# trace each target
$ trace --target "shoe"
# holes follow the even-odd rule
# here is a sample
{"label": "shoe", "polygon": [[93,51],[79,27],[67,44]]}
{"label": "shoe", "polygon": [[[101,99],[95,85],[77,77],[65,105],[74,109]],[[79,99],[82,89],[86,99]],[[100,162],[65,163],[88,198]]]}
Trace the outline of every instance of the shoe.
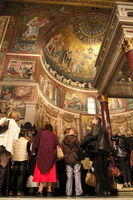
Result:
{"label": "shoe", "polygon": [[109,191],[104,191],[106,192],[102,192],[95,195],[98,197],[102,197],[109,196],[111,195]]}
{"label": "shoe", "polygon": [[43,197],[43,193],[41,192],[37,192],[37,196],[39,197]]}
{"label": "shoe", "polygon": [[107,196],[103,193],[99,193],[95,195],[97,196],[95,197],[102,197]]}
{"label": "shoe", "polygon": [[9,193],[9,196],[14,196],[14,194],[11,190]]}
{"label": "shoe", "polygon": [[52,192],[47,192],[47,197],[52,197]]}
{"label": "shoe", "polygon": [[128,185],[123,185],[122,189],[123,188],[128,188]]}
{"label": "shoe", "polygon": [[17,196],[24,196],[24,193],[22,192],[17,192]]}
{"label": "shoe", "polygon": [[104,194],[104,196],[110,196],[111,194],[111,192],[110,191],[106,191],[102,194]]}
{"label": "shoe", "polygon": [[85,195],[82,194],[78,194],[80,195],[76,195],[76,197],[83,197]]}
{"label": "shoe", "polygon": [[71,195],[67,195],[68,198],[73,196]]}

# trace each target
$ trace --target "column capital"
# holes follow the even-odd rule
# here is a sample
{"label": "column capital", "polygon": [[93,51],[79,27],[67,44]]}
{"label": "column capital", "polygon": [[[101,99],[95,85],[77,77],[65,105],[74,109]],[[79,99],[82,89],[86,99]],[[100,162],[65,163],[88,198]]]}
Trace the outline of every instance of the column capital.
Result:
{"label": "column capital", "polygon": [[99,94],[98,96],[98,100],[101,102],[108,102],[108,96],[103,94]]}
{"label": "column capital", "polygon": [[123,49],[125,53],[126,51],[126,53],[131,50],[133,50],[133,37],[131,38],[128,37],[124,38],[124,40],[122,46],[122,51]]}

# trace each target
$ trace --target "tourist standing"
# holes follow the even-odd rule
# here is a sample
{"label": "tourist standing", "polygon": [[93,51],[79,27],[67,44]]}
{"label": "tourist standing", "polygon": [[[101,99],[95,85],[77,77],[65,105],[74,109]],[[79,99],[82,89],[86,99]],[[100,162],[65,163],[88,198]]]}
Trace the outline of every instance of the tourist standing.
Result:
{"label": "tourist standing", "polygon": [[67,129],[67,133],[61,145],[64,155],[64,157],[66,165],[67,182],[66,185],[66,192],[67,196],[72,196],[73,192],[73,177],[74,175],[75,183],[75,188],[76,196],[81,196],[83,192],[81,184],[81,165],[79,161],[77,161],[73,153],[75,151],[77,151],[77,147],[76,147],[77,145],[79,149],[80,147],[80,143],[77,136],[76,131],[74,129],[70,128],[71,129]]}
{"label": "tourist standing", "polygon": [[81,146],[82,148],[87,150],[87,157],[91,156],[90,157],[93,162],[94,173],[96,177],[96,191],[97,195],[110,195],[111,186],[108,171],[108,160],[110,153],[111,149],[109,140],[109,136],[105,129],[102,127],[101,122],[101,118],[99,117],[95,117],[92,122],[92,127],[90,131],[86,137],[81,144]]}
{"label": "tourist standing", "polygon": [[57,149],[58,141],[57,136],[53,133],[53,129],[52,125],[48,124],[46,124],[43,130],[38,133],[35,139],[33,146],[33,154],[36,154],[36,164],[33,177],[33,182],[39,182],[38,195],[42,196],[43,192],[43,187],[44,187],[43,183],[45,182],[47,187],[47,196],[52,196],[52,184],[53,182],[57,182],[56,165],[57,153]]}

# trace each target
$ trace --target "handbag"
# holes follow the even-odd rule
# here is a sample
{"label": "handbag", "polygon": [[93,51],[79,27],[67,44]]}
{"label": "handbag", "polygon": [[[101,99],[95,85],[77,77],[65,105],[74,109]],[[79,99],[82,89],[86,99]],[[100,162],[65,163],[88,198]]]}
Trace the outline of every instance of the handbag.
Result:
{"label": "handbag", "polygon": [[90,172],[88,173],[87,174],[85,179],[85,183],[90,186],[93,187],[97,186],[96,185],[96,178],[94,174],[95,173]]}
{"label": "handbag", "polygon": [[85,154],[82,149],[77,146],[77,144],[73,144],[76,146],[77,150],[75,151],[71,150],[73,151],[74,158],[75,156],[76,161],[80,161],[84,160],[86,156],[85,155]]}
{"label": "handbag", "polygon": [[117,177],[121,176],[122,173],[121,172],[117,166],[116,167],[114,158],[110,158],[109,169],[108,167],[109,175],[113,177]]}
{"label": "handbag", "polygon": [[60,160],[64,158],[64,154],[61,147],[59,146],[57,146],[57,160]]}

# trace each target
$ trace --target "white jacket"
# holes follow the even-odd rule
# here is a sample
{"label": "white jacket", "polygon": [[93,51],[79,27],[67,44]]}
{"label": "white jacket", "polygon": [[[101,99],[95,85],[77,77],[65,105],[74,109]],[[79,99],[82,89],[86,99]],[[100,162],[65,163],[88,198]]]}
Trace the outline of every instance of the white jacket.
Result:
{"label": "white jacket", "polygon": [[9,120],[9,126],[7,131],[5,133],[4,131],[3,138],[3,144],[0,145],[3,145],[6,149],[6,150],[10,152],[12,155],[13,153],[13,144],[18,138],[20,132],[20,128],[14,119],[12,119],[4,117],[5,118],[1,118],[0,121],[0,125],[1,125],[3,124],[5,120]]}

